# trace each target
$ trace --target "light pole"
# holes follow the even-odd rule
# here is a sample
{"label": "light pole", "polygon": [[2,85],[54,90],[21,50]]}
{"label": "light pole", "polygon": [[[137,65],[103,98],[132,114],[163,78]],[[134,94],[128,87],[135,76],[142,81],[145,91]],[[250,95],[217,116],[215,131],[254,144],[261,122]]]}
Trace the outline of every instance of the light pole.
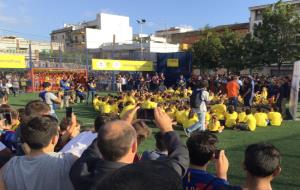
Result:
{"label": "light pole", "polygon": [[145,25],[146,21],[145,19],[140,19],[138,20],[137,21],[137,22],[140,26],[140,41],[141,55],[141,60],[145,59],[144,58],[143,53],[143,43],[142,34],[143,30],[142,32],[143,28],[142,29],[143,25],[144,23]]}

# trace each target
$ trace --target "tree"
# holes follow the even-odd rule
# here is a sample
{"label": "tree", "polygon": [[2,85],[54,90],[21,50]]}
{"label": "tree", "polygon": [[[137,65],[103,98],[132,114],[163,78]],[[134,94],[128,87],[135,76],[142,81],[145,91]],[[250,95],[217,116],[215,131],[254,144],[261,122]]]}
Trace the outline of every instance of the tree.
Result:
{"label": "tree", "polygon": [[299,58],[300,52],[300,47],[298,42],[297,44],[297,36],[300,30],[300,16],[296,13],[294,4],[289,3],[285,3],[280,1],[275,4],[269,7],[263,11],[263,21],[260,23],[254,26],[254,30],[253,34],[256,39],[256,45],[260,46],[262,52],[260,56],[260,62],[264,61],[263,62],[268,65],[276,63],[279,73],[282,65],[292,63]]}
{"label": "tree", "polygon": [[221,64],[220,65],[225,68],[226,68],[228,73],[231,71],[237,72],[243,69],[244,67],[242,63],[243,54],[242,45],[242,38],[239,36],[234,32],[228,29],[224,29],[226,30],[221,34],[220,39],[221,39],[222,47],[220,50],[220,60]]}
{"label": "tree", "polygon": [[222,44],[220,39],[218,35],[213,31],[212,31],[208,29],[202,32],[202,36],[199,40],[199,41],[193,44],[191,49],[189,50],[192,52],[193,56],[193,65],[198,68],[202,70],[210,69],[214,69],[218,67],[220,64],[220,49],[222,48]]}

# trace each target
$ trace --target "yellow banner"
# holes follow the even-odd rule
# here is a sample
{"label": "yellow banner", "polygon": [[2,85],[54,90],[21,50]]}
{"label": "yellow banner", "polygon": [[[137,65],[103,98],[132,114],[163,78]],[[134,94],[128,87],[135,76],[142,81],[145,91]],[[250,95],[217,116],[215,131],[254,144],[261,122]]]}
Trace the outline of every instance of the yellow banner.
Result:
{"label": "yellow banner", "polygon": [[25,56],[17,55],[1,55],[0,53],[0,68],[15,68],[19,69],[22,68],[22,69],[26,68]]}
{"label": "yellow banner", "polygon": [[167,59],[167,67],[179,67],[179,60],[177,59]]}
{"label": "yellow banner", "polygon": [[138,61],[124,60],[120,60],[102,59],[92,59],[92,69],[95,70],[114,71],[153,71],[153,62],[151,61]]}

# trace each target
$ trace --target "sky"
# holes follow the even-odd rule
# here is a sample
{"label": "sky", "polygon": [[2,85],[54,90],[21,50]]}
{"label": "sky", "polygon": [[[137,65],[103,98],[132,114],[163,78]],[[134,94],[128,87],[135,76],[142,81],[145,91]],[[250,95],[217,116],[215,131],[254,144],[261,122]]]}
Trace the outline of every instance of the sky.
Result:
{"label": "sky", "polygon": [[50,40],[50,34],[52,30],[63,27],[64,22],[71,24],[95,19],[97,13],[101,12],[122,15],[130,17],[130,22],[135,34],[139,32],[139,27],[135,20],[143,18],[147,20],[143,28],[144,33],[152,34],[157,30],[164,29],[175,26],[190,26],[197,30],[207,25],[212,26],[248,22],[250,16],[249,7],[266,4],[273,3],[277,0],[153,0],[149,1],[143,0],[0,0],[0,35],[14,35],[37,40]]}

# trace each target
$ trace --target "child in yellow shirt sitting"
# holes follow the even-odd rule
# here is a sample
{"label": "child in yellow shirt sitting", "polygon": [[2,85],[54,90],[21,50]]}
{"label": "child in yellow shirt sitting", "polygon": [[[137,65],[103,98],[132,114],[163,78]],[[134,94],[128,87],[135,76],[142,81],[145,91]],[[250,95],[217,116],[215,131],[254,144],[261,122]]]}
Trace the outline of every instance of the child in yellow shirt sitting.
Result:
{"label": "child in yellow shirt sitting", "polygon": [[250,108],[247,108],[246,111],[246,117],[244,122],[242,123],[238,123],[236,127],[236,128],[244,131],[255,131],[256,129],[256,120],[252,113]]}
{"label": "child in yellow shirt sitting", "polygon": [[258,111],[254,114],[255,120],[256,118],[256,123],[257,127],[267,127],[269,121],[268,118],[267,114],[263,112],[262,108],[260,107],[256,110]]}
{"label": "child in yellow shirt sitting", "polygon": [[185,111],[183,106],[179,106],[177,109],[177,111],[175,113],[175,117],[178,124],[183,124],[185,117],[184,115]]}
{"label": "child in yellow shirt sitting", "polygon": [[183,124],[183,128],[186,129],[192,127],[194,125],[198,122],[198,117],[196,113],[191,110],[189,112],[188,118],[184,120]]}
{"label": "child in yellow shirt sitting", "polygon": [[228,107],[228,111],[225,116],[225,127],[232,128],[236,125],[236,123],[238,116],[237,112],[234,111],[234,105],[233,107],[232,105]]}
{"label": "child in yellow shirt sitting", "polygon": [[238,114],[238,121],[236,122],[241,123],[245,122],[246,117],[246,113],[244,108],[241,108],[241,109]]}
{"label": "child in yellow shirt sitting", "polygon": [[131,102],[126,102],[124,107],[120,114],[120,118],[123,119],[123,118],[128,111],[133,109],[137,106]]}
{"label": "child in yellow shirt sitting", "polygon": [[222,122],[223,120],[223,123],[225,119],[224,115],[225,117],[226,111],[227,109],[225,104],[224,103],[224,99],[221,99],[218,104],[216,104],[211,107],[212,113],[216,114],[217,115],[217,119]]}
{"label": "child in yellow shirt sitting", "polygon": [[271,111],[268,113],[268,117],[270,121],[270,125],[273,126],[280,127],[282,123],[283,119],[281,113],[280,113],[278,108],[276,107],[272,108],[271,107]]}
{"label": "child in yellow shirt sitting", "polygon": [[207,129],[211,132],[217,133],[221,133],[223,131],[224,127],[225,126],[221,126],[220,121],[219,121],[217,116],[216,115],[212,115],[211,121],[209,123]]}

